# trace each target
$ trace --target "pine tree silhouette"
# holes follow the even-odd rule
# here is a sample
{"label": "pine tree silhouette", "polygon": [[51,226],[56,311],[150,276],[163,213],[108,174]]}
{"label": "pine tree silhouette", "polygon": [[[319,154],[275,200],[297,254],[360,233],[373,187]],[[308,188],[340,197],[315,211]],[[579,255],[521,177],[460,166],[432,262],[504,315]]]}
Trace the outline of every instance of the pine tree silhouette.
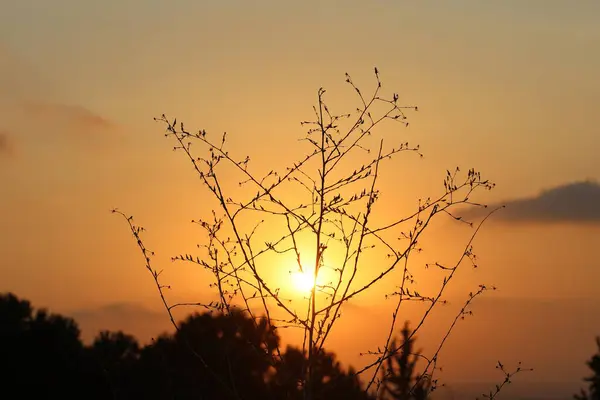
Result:
{"label": "pine tree silhouette", "polygon": [[[428,377],[417,374],[416,366],[420,353],[413,350],[415,338],[410,336],[411,332],[407,321],[402,331],[402,343],[400,351],[393,356],[387,359],[382,374],[383,397],[397,400],[426,400],[429,398],[430,384]],[[397,340],[393,339],[390,346],[392,349],[397,348]]]}

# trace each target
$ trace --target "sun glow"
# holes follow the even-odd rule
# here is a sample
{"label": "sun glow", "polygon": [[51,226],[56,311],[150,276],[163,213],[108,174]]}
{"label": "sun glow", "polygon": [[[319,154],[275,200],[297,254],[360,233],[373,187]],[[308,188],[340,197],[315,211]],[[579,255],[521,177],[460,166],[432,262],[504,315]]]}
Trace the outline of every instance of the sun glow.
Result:
{"label": "sun glow", "polygon": [[311,291],[314,285],[314,275],[312,272],[305,269],[304,271],[296,271],[291,273],[291,277],[293,285],[294,285],[295,289],[301,292],[307,293]]}

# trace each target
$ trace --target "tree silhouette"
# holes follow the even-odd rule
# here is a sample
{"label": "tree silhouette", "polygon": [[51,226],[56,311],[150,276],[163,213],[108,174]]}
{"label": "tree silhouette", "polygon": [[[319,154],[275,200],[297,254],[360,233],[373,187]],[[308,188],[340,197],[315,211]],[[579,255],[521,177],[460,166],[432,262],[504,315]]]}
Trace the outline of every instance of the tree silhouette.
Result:
{"label": "tree silhouette", "polygon": [[593,372],[593,376],[584,379],[589,383],[589,394],[586,390],[582,389],[580,394],[574,396],[575,399],[580,400],[600,400],[600,337],[596,337],[596,343],[598,347],[597,353],[586,363]]}
{"label": "tree silhouette", "polygon": [[3,391],[17,393],[24,398],[31,398],[37,393],[51,394],[75,398],[81,396],[82,356],[83,346],[79,338],[79,330],[74,320],[42,310],[34,311],[28,301],[19,299],[12,293],[0,294],[0,352],[4,366],[2,375]]}
{"label": "tree silhouette", "polygon": [[[314,399],[321,400],[336,398],[352,400],[367,400],[373,398],[362,390],[360,383],[352,368],[344,371],[333,353],[322,351],[316,357],[315,364]],[[300,350],[289,346],[283,355],[281,360],[277,363],[274,374],[269,378],[269,382],[277,399],[284,399],[299,400],[303,398],[304,392],[302,387],[306,360],[306,355]]]}
{"label": "tree silhouette", "polygon": [[256,324],[241,312],[233,310],[228,314],[194,314],[183,321],[174,335],[162,335],[152,344],[143,349],[140,358],[140,374],[151,379],[144,389],[144,398],[167,398],[173,396],[178,399],[194,398],[200,394],[208,398],[268,398],[268,389],[265,383],[266,376],[271,366],[272,353],[280,339],[263,318]]}
{"label": "tree silhouette", "polygon": [[393,339],[391,343],[391,348],[400,348],[400,351],[387,359],[381,374],[381,382],[383,389],[383,398],[388,398],[396,400],[424,400],[428,399],[431,388],[431,384],[428,376],[419,375],[416,368],[418,360],[421,354],[413,350],[415,338],[412,334],[407,321],[401,332],[402,338],[400,339],[401,345],[397,347],[397,340]]}
{"label": "tree silhouette", "polygon": [[[152,399],[162,399],[171,396],[178,399],[196,398],[200,392],[206,398],[225,399],[229,398],[252,399],[298,399],[302,398],[301,384],[306,357],[299,349],[288,347],[276,364],[273,355],[279,345],[279,337],[264,317],[256,324],[241,310],[232,310],[227,314],[194,314],[181,323],[174,336],[164,335],[142,350],[138,375],[145,377],[150,382],[139,386],[144,390],[138,395]],[[316,372],[319,384],[315,387],[318,399],[341,398],[362,400],[370,398],[362,391],[358,378],[352,375],[352,370],[345,372],[332,353],[322,352]],[[228,391],[220,382],[226,382],[234,390]]]}
{"label": "tree silhouette", "polygon": [[98,399],[113,398],[111,399],[134,398],[136,381],[135,380],[141,350],[140,346],[135,338],[122,332],[101,331],[92,344],[85,349],[84,358],[86,370],[86,385],[97,389],[93,391],[94,398]]}
{"label": "tree silhouette", "polygon": [[[90,345],[84,346],[79,338],[79,331],[74,321],[42,310],[35,312],[28,301],[21,300],[11,293],[0,296],[0,353],[5,367],[2,373],[3,390],[14,391],[24,398],[33,398],[37,392],[62,398],[114,399],[237,399],[241,400],[268,399],[301,399],[302,391],[298,384],[303,380],[306,355],[299,349],[287,346],[278,363],[273,363],[273,354],[278,347],[280,339],[274,327],[264,317],[254,322],[245,312],[232,308],[227,314],[210,312],[192,314],[178,324],[179,329],[173,334],[163,334],[147,346],[140,346],[135,338],[122,332],[101,331]],[[345,371],[333,354],[323,350],[316,361],[315,378],[316,399],[342,398],[352,400],[370,400],[351,368]]]}

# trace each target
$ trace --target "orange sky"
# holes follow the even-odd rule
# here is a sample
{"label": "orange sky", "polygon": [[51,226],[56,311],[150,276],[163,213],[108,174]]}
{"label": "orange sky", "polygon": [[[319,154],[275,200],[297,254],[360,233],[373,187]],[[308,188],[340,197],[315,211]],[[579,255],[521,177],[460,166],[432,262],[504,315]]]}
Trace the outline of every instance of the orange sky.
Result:
{"label": "orange sky", "polygon": [[[149,231],[147,240],[163,262],[198,242],[189,221],[202,211],[203,193],[183,156],[174,153],[153,118],[164,112],[186,122],[189,127],[229,133],[232,152],[252,155],[256,169],[282,164],[296,153],[296,139],[304,133],[298,122],[310,118],[318,87],[326,87],[330,106],[342,112],[354,106],[352,94],[343,81],[345,71],[365,90],[373,88],[372,67],[378,66],[386,89],[399,91],[402,103],[418,104],[420,111],[410,115],[411,128],[399,132],[408,141],[421,144],[424,160],[406,154],[384,180],[383,193],[402,207],[411,207],[417,198],[439,193],[446,169],[475,167],[499,185],[485,200],[523,206],[512,200],[530,198],[536,207],[553,202],[540,191],[563,186],[569,194],[573,183],[600,179],[599,137],[600,61],[600,4],[593,0],[579,0],[576,6],[557,0],[486,2],[381,1],[221,2],[109,0],[93,4],[71,0],[7,2],[0,17],[0,277],[0,291],[13,291],[39,305],[80,316],[87,335],[103,323],[134,330],[141,336],[162,327],[155,290],[123,222],[108,212],[114,206],[134,215]],[[481,310],[459,327],[447,349],[448,380],[489,380],[498,357],[510,363],[521,360],[537,369],[525,379],[534,381],[579,380],[586,372],[584,362],[592,353],[600,322],[591,318],[599,312],[600,228],[598,214],[563,215],[550,206],[547,218],[509,219],[489,224],[475,244],[482,268],[463,274],[452,292],[458,298],[481,283],[495,283],[500,290],[475,306]],[[389,314],[382,299],[372,294],[353,310],[342,326],[365,320],[358,343],[337,336],[333,349],[357,365],[356,353],[378,344],[382,329],[377,323]],[[198,272],[182,264],[165,272],[178,297],[200,296],[205,289]],[[460,246],[442,225],[430,239],[432,256],[449,257]],[[566,208],[582,210],[577,197],[564,196]],[[460,356],[461,351],[470,351],[468,362]],[[597,192],[583,192],[589,202]]]}

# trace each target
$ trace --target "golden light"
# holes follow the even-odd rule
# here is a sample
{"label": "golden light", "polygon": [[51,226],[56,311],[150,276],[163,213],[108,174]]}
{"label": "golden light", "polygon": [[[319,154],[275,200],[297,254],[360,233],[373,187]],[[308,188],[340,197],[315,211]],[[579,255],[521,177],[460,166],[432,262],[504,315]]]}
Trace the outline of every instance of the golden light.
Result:
{"label": "golden light", "polygon": [[294,285],[295,289],[301,292],[307,293],[311,291],[314,285],[314,274],[306,269],[305,268],[303,272],[299,271],[300,270],[291,273],[291,277],[293,285]]}

